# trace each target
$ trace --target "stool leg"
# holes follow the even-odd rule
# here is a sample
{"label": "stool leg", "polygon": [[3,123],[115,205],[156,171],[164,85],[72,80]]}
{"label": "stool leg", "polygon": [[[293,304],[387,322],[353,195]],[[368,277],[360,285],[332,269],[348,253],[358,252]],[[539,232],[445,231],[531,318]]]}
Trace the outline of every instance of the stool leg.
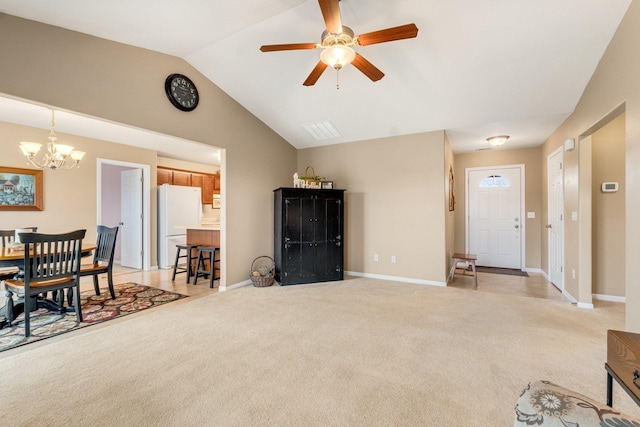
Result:
{"label": "stool leg", "polygon": [[216,250],[214,249],[210,254],[210,274],[211,272],[210,279],[210,288],[214,287],[213,283],[215,279],[215,273],[214,269],[215,263]]}
{"label": "stool leg", "polygon": [[475,262],[476,261],[472,260],[470,262],[472,269],[474,277],[475,285],[476,289],[477,287],[477,275]]}
{"label": "stool leg", "polygon": [[188,248],[187,251],[188,251],[187,258],[186,282],[188,284],[190,283],[190,279],[192,275],[192,265],[193,259],[192,252],[192,248]]}
{"label": "stool leg", "polygon": [[202,251],[198,250],[198,252],[196,264],[196,268],[194,278],[194,287],[197,283],[197,281],[199,276],[200,266],[203,261]]}
{"label": "stool leg", "polygon": [[175,281],[176,271],[178,267],[179,258],[180,254],[180,248],[176,248],[176,255],[173,270],[172,279],[170,280]]}

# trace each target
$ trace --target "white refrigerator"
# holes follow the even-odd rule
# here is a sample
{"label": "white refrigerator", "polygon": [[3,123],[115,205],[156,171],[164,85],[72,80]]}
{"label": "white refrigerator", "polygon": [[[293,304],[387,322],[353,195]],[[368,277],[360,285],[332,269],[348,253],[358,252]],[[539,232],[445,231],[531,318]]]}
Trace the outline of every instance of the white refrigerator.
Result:
{"label": "white refrigerator", "polygon": [[158,268],[167,269],[171,268],[174,264],[176,252],[176,244],[186,244],[186,228],[200,227],[202,214],[201,191],[200,187],[192,187],[164,184],[158,187]]}

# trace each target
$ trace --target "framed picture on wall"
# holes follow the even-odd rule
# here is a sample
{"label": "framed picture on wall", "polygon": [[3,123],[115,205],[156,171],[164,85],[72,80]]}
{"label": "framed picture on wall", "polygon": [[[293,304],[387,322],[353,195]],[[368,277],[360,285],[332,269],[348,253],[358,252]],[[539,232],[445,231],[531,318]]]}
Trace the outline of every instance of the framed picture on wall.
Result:
{"label": "framed picture on wall", "polygon": [[37,170],[16,168],[0,166],[0,211],[12,211],[43,210],[43,170]]}

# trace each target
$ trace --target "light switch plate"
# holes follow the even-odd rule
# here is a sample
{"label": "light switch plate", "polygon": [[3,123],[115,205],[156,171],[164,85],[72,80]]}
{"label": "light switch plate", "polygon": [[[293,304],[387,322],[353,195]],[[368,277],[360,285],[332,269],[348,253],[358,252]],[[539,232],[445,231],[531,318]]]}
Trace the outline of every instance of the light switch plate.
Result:
{"label": "light switch plate", "polygon": [[527,218],[531,219],[535,218],[535,212],[527,212]]}

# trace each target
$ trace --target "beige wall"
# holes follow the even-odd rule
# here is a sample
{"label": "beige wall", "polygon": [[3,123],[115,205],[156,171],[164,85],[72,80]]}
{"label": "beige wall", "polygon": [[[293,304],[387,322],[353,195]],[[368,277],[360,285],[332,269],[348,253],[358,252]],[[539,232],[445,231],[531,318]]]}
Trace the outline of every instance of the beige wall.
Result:
{"label": "beige wall", "polygon": [[[593,294],[613,296],[625,296],[625,290],[625,146],[624,142],[625,132],[625,118],[624,113],[597,131],[592,136],[592,203],[593,209],[592,222]],[[619,182],[619,191],[614,193],[606,193],[601,191],[602,182]]]}
{"label": "beige wall", "polygon": [[[635,278],[636,266],[640,257],[640,178],[639,170],[640,160],[640,69],[640,55],[637,48],[640,37],[640,2],[632,2],[614,37],[599,64],[574,112],[551,136],[543,145],[543,167],[546,175],[546,156],[562,144],[568,138],[573,138],[577,141],[594,132],[594,126],[598,126],[609,115],[623,106],[626,113],[625,130],[626,175],[625,196],[626,202],[625,211],[626,233],[625,252],[625,264],[626,330],[640,332],[640,284]],[[579,302],[590,300],[592,289],[591,284],[579,285],[580,276],[573,279],[570,273],[573,269],[579,270],[575,254],[586,251],[573,229],[578,225],[570,221],[565,223],[565,288],[572,291]],[[578,142],[576,151],[565,153],[565,214],[578,210],[580,188],[574,170],[578,168],[581,143]],[[543,242],[543,260],[548,256]]]}
{"label": "beige wall", "polygon": [[[223,201],[222,218],[224,225],[222,233],[223,256],[227,264],[222,276],[227,285],[247,281],[248,267],[255,256],[273,253],[273,188],[289,184],[296,165],[296,150],[182,59],[6,15],[0,13],[0,57],[2,61],[0,84],[1,94],[83,114],[223,148],[222,184]],[[164,81],[168,75],[177,72],[188,75],[198,87],[201,99],[197,108],[189,113],[179,111],[169,103],[164,92]],[[67,187],[67,192],[76,196],[85,185],[78,182],[78,186]]]}
{"label": "beige wall", "polygon": [[[460,185],[459,180],[460,177],[455,175],[455,157],[448,137],[445,132],[445,149],[444,168],[445,178],[444,205],[445,213],[446,249],[444,254],[446,267],[451,269],[452,260],[451,255],[456,252],[455,247],[455,213],[459,205],[456,198],[455,192],[456,188]],[[450,210],[450,191],[452,192],[453,198],[453,210]],[[450,170],[453,175],[453,180],[450,179]]]}
{"label": "beige wall", "polygon": [[486,150],[459,154],[455,155],[456,197],[455,226],[455,236],[454,251],[459,252],[466,252],[466,234],[465,213],[466,207],[465,194],[466,190],[465,173],[466,168],[484,167],[525,164],[525,212],[535,212],[535,219],[525,218],[526,234],[526,269],[541,269],[540,257],[541,243],[540,237],[542,220],[541,209],[541,170],[540,161],[541,151],[539,147],[532,148],[516,149]]}
{"label": "beige wall", "polygon": [[[301,176],[309,165],[313,166],[316,173],[334,182],[334,188],[345,189],[345,232],[346,238],[345,269],[352,272],[443,284],[446,280],[447,268],[446,262],[445,211],[449,209],[444,203],[445,179],[448,175],[448,168],[445,174],[445,136],[443,131],[431,132],[299,150],[297,171]],[[379,255],[379,262],[373,262],[374,253]],[[397,263],[390,263],[393,255],[397,257]]]}

